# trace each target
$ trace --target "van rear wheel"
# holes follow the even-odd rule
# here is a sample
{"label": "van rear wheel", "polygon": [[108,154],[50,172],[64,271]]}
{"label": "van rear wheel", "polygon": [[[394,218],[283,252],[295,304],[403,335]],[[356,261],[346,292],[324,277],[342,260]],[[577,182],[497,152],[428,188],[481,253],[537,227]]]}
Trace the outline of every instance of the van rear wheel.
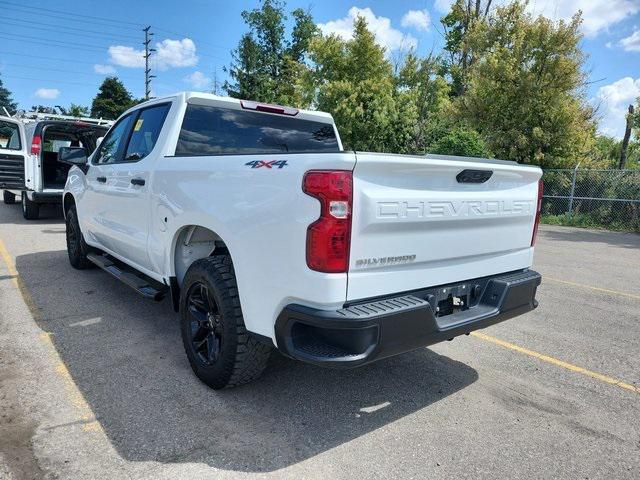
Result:
{"label": "van rear wheel", "polygon": [[22,194],[21,201],[22,205],[23,217],[28,220],[38,220],[39,216],[40,205],[32,201],[28,198],[27,193],[23,191]]}
{"label": "van rear wheel", "polygon": [[195,261],[189,268],[185,276],[181,290],[180,307],[180,319],[183,344],[192,369],[198,378],[213,389],[219,389],[240,385],[252,381],[260,376],[266,365],[271,351],[271,347],[254,339],[246,329],[243,319],[234,271],[230,255],[221,255]]}
{"label": "van rear wheel", "polygon": [[4,192],[3,190],[3,199],[5,204],[14,204],[15,202],[15,194],[14,194],[11,192],[5,190]]}

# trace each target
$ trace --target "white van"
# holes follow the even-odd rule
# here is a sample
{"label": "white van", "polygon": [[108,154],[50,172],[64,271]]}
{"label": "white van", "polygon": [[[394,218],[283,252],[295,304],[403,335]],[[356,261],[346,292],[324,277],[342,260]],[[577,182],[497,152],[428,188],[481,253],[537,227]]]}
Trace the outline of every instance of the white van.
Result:
{"label": "white van", "polygon": [[83,147],[88,156],[96,147],[98,139],[104,135],[112,122],[92,119],[77,119],[60,115],[46,114],[26,114],[20,118],[10,117],[0,117],[0,187],[3,191],[4,204],[15,204],[16,197],[20,195],[24,218],[31,220],[38,219],[40,205],[46,203],[60,203],[69,165],[58,161],[58,150],[63,147]]}

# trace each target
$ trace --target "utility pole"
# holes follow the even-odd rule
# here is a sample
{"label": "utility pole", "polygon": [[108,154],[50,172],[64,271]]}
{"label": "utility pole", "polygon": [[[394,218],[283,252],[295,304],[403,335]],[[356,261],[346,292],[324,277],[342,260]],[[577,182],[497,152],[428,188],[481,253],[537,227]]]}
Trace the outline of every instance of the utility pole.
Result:
{"label": "utility pole", "polygon": [[217,67],[215,67],[214,70],[213,86],[213,90],[212,93],[216,95],[219,95],[219,84],[217,72]]}
{"label": "utility pole", "polygon": [[154,48],[149,48],[153,34],[150,30],[151,26],[147,26],[147,27],[143,29],[145,36],[145,40],[143,43],[145,50],[144,59],[145,57],[145,99],[148,100],[150,96],[151,90],[151,79],[156,77],[154,75],[150,75],[149,59],[152,53],[156,51]]}
{"label": "utility pole", "polygon": [[619,169],[626,169],[627,163],[627,156],[628,148],[632,130],[634,119],[635,110],[633,105],[629,105],[628,110],[628,114],[626,117],[626,127],[624,137],[621,146],[621,151],[619,163]]}

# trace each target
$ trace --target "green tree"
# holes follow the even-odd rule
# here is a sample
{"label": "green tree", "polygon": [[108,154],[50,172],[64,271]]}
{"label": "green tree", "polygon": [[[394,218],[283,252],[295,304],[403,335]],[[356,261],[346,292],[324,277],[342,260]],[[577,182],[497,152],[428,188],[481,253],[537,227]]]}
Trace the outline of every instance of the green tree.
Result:
{"label": "green tree", "polygon": [[392,74],[392,66],[385,56],[385,50],[377,44],[364,19],[359,16],[354,23],[353,38],[346,41],[334,35],[327,37],[316,37],[311,43],[311,57],[315,65],[315,80],[317,88],[317,105],[319,109],[332,113],[341,135],[345,148],[372,151],[407,152],[417,118],[417,108],[413,99],[408,95],[401,98],[397,95],[395,81]]}
{"label": "green tree", "polygon": [[272,103],[277,103],[302,107],[310,105],[313,99],[313,91],[305,59],[311,40],[319,32],[309,13],[301,9],[297,9],[292,12],[294,23],[290,41],[285,38],[285,22],[287,18],[284,12],[284,3],[279,0],[263,0],[260,8],[242,12],[242,17],[250,30],[242,36],[237,48],[232,53],[233,63],[227,70],[232,80],[225,82],[224,88],[230,96]]}
{"label": "green tree", "polygon": [[474,53],[469,47],[466,40],[469,32],[477,21],[486,21],[492,5],[492,0],[456,0],[452,5],[448,14],[440,19],[444,29],[445,45],[444,50],[445,54],[442,66],[442,72],[448,75],[451,81],[451,94],[455,96],[463,95],[466,90],[468,71],[475,61]]}
{"label": "green tree", "polygon": [[466,128],[459,127],[451,130],[441,137],[433,142],[429,149],[430,153],[441,154],[474,157],[489,157],[490,153],[484,141],[476,131]]}
{"label": "green tree", "polygon": [[424,153],[436,138],[440,138],[450,128],[456,126],[452,123],[451,104],[449,98],[450,86],[441,73],[442,62],[440,58],[430,55],[421,59],[413,52],[409,52],[396,78],[396,98],[400,105],[414,104],[417,111],[417,118],[406,150],[413,153]]}
{"label": "green tree", "polygon": [[68,115],[78,117],[88,117],[90,112],[88,107],[73,103],[72,102],[68,110]]}
{"label": "green tree", "polygon": [[73,103],[72,103],[68,108],[58,105],[55,106],[63,115],[67,115],[77,117],[85,117],[89,116],[89,107],[83,106]]}
{"label": "green tree", "polygon": [[535,18],[526,12],[524,4],[516,2],[496,10],[486,21],[477,21],[471,26],[464,42],[474,60],[468,71],[466,93],[455,101],[461,120],[479,132],[497,157],[548,167],[573,165],[591,151],[595,134],[595,125],[592,108],[588,106],[584,95],[585,76],[583,69],[585,57],[580,47],[581,35],[579,31],[582,17],[578,13],[568,22],[553,22],[541,16]]}
{"label": "green tree", "polygon": [[0,114],[4,116],[4,110],[1,108],[3,107],[12,115],[16,113],[17,107],[17,103],[13,100],[11,92],[5,87],[1,78],[0,79]]}
{"label": "green tree", "polygon": [[40,113],[51,114],[56,114],[58,113],[54,107],[47,106],[43,105],[34,105],[31,107],[31,111]]}
{"label": "green tree", "polygon": [[93,100],[91,110],[91,116],[96,118],[115,119],[119,117],[126,110],[137,103],[126,89],[123,83],[115,77],[107,77],[99,88],[99,92]]}

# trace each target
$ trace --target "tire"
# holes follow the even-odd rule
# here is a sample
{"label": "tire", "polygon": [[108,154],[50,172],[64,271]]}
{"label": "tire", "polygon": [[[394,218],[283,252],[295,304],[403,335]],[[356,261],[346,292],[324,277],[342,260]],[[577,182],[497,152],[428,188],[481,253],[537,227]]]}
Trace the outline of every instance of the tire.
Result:
{"label": "tire", "polygon": [[259,377],[265,368],[271,351],[271,347],[256,340],[248,333],[244,324],[233,266],[229,255],[221,255],[195,261],[188,270],[183,281],[180,299],[180,319],[183,344],[192,369],[198,378],[213,389],[219,389],[236,386],[247,383]]}
{"label": "tire", "polygon": [[87,254],[94,250],[86,244],[79,226],[77,216],[77,212],[75,206],[71,206],[67,212],[66,217],[66,232],[67,250],[70,263],[73,268],[80,270],[86,269],[94,267],[93,263],[87,259]]}
{"label": "tire", "polygon": [[5,204],[15,204],[16,196],[11,192],[5,190],[4,192],[3,190],[3,199]]}
{"label": "tire", "polygon": [[23,217],[28,220],[35,220],[39,219],[39,215],[40,205],[30,200],[25,192],[23,190],[21,200],[22,205]]}

